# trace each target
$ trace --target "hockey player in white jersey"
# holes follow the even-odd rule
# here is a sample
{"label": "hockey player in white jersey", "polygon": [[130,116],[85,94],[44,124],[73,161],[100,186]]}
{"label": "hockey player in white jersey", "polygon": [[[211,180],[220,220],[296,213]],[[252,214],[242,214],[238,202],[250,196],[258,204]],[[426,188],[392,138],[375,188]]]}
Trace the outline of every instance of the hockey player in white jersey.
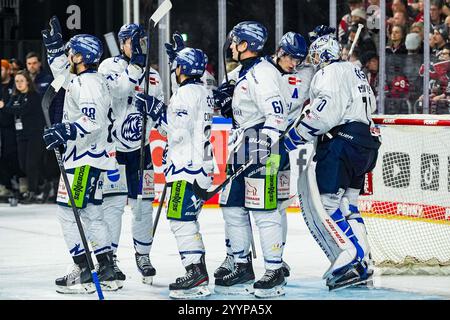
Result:
{"label": "hockey player in white jersey", "polygon": [[[154,197],[153,168],[149,143],[146,139],[145,151],[143,188],[142,192],[143,198],[141,207],[136,205],[138,192],[140,187],[139,176],[142,117],[135,104],[135,92],[143,92],[144,82],[144,71],[146,56],[144,51],[146,47],[146,34],[144,29],[138,25],[133,23],[122,26],[119,31],[118,37],[122,54],[106,59],[99,65],[99,72],[105,75],[113,92],[114,119],[115,123],[112,132],[112,137],[116,142],[118,168],[104,174],[104,201],[105,219],[108,223],[112,234],[115,266],[119,281],[124,281],[126,277],[117,265],[117,259],[116,255],[121,231],[122,217],[127,200],[132,209],[132,232],[136,264],[138,269],[142,276],[143,283],[151,284],[156,271],[151,263],[149,254],[152,246],[153,212],[152,204]],[[162,83],[158,72],[150,67],[149,84],[149,94],[163,100],[163,94]],[[155,122],[149,121],[145,132],[149,133]]]}
{"label": "hockey player in white jersey", "polygon": [[[285,280],[282,270],[282,256],[283,246],[281,220],[281,215],[277,208],[277,175],[280,162],[280,154],[278,148],[272,148],[287,125],[287,111],[285,99],[282,92],[282,76],[276,66],[259,55],[267,39],[267,30],[262,24],[252,21],[238,23],[231,31],[229,37],[234,60],[239,62],[242,66],[238,72],[235,86],[226,83],[224,91],[232,92],[232,108],[227,108],[227,103],[221,105],[232,112],[236,130],[242,139],[231,159],[232,163],[228,166],[228,170],[236,170],[250,157],[255,161],[222,191],[220,202],[226,226],[226,235],[234,260],[233,271],[215,279],[215,292],[227,294],[250,294],[255,293],[255,297],[265,297],[283,295]],[[266,272],[259,281],[254,282],[255,276],[252,265],[250,249],[251,230],[249,216],[251,210],[259,230]],[[229,105],[230,99],[226,99]]]}
{"label": "hockey player in white jersey", "polygon": [[[97,73],[97,67],[103,51],[102,44],[99,39],[91,35],[81,34],[71,38],[67,45],[68,50],[69,70],[74,76],[73,80],[68,79],[64,85],[66,92],[63,113],[63,122],[56,124],[45,130],[43,137],[48,150],[65,146],[62,157],[77,207],[82,221],[85,225],[86,234],[92,244],[98,263],[98,274],[101,285],[104,290],[117,290],[116,277],[113,266],[113,254],[109,229],[103,217],[101,187],[99,183],[100,174],[105,171],[113,169],[115,161],[115,150],[113,142],[109,137],[110,132],[108,128],[111,124],[108,118],[108,114],[111,108],[111,92],[105,79]],[[58,206],[57,212],[67,246],[75,264],[69,274],[56,280],[57,292],[64,293],[95,293],[95,287],[92,281],[86,255],[70,204],[64,183],[60,183],[57,200]],[[62,37],[43,30],[44,42],[49,50],[50,59],[63,55],[63,44]]]}
{"label": "hockey player in white jersey", "polygon": [[198,218],[203,202],[195,196],[192,185],[196,180],[202,188],[208,188],[212,185],[213,171],[212,149],[210,141],[212,118],[214,106],[212,92],[205,87],[200,79],[204,72],[208,57],[200,50],[186,47],[177,53],[173,61],[178,88],[171,98],[168,106],[155,97],[138,94],[138,99],[137,105],[152,119],[159,122],[168,137],[168,150],[164,160],[166,164],[165,175],[168,186],[167,217],[170,222],[171,229],[175,237],[182,262],[186,270],[186,274],[169,285],[170,297],[182,299],[204,297],[210,295],[208,284],[209,280],[205,262],[205,248],[202,240]]}
{"label": "hockey player in white jersey", "polygon": [[361,69],[348,62],[340,60],[340,51],[338,42],[331,34],[315,39],[309,50],[311,61],[318,69],[311,83],[309,111],[299,117],[285,140],[285,146],[290,150],[309,141],[316,140],[316,151],[313,159],[299,180],[298,186],[301,199],[302,211],[307,224],[315,238],[331,262],[330,268],[323,275],[330,290],[366,282],[370,278],[369,259],[370,248],[367,241],[365,225],[357,207],[357,199],[364,182],[364,174],[372,170],[375,165],[380,144],[379,138],[373,135],[371,114],[375,109],[375,97],[365,76]]}
{"label": "hockey player in white jersey", "polygon": [[[294,32],[287,32],[281,39],[276,52],[273,56],[267,56],[266,59],[280,70],[283,80],[282,91],[286,101],[286,105],[288,113],[288,123],[292,122],[300,113],[305,103],[309,102],[309,91],[310,83],[315,72],[313,67],[303,63],[307,55],[307,47],[305,39],[299,34]],[[285,246],[287,235],[287,225],[286,208],[291,201],[289,192],[290,186],[290,170],[288,153],[281,150],[280,168],[278,174],[278,193],[279,209],[282,216],[283,238],[283,247]],[[227,245],[227,256],[223,263],[215,272],[214,277],[220,278],[234,270],[234,260],[228,237],[228,231],[225,230],[226,237],[225,242]],[[290,276],[290,267],[284,260],[282,268],[285,277]],[[229,74],[229,79],[236,80],[236,76],[242,67],[241,65]],[[225,103],[218,101],[223,112],[226,104],[231,110],[231,102]],[[218,100],[227,97],[227,93],[223,91],[222,95],[216,96]]]}

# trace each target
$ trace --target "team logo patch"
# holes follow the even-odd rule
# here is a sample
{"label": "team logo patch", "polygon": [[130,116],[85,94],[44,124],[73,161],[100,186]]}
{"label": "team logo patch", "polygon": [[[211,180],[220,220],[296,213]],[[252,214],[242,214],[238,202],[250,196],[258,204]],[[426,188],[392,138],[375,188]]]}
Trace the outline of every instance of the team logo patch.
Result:
{"label": "team logo patch", "polygon": [[141,137],[142,121],[141,117],[139,113],[132,113],[127,116],[127,117],[123,123],[121,131],[121,134],[124,139],[128,141],[139,141]]}

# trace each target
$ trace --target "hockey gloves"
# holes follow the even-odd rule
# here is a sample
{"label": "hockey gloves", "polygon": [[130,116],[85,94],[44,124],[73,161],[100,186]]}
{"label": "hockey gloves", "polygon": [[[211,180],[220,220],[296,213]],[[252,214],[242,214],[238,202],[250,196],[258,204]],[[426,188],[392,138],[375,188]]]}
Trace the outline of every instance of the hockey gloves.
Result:
{"label": "hockey gloves", "polygon": [[152,96],[147,95],[143,93],[136,93],[136,106],[139,112],[144,113],[154,121],[157,122],[161,117],[165,117],[167,107],[164,102],[159,100]]}
{"label": "hockey gloves", "polygon": [[58,123],[49,128],[44,131],[43,138],[45,142],[47,150],[51,150],[56,148],[64,144],[69,140],[75,140],[77,132],[76,126],[71,123],[66,122],[64,123]]}
{"label": "hockey gloves", "polygon": [[217,90],[213,90],[213,93],[216,107],[220,110],[222,116],[226,118],[232,118],[233,114],[232,109],[232,99],[235,86],[233,83],[224,83],[217,88]]}
{"label": "hockey gloves", "polygon": [[165,43],[166,50],[167,56],[168,54],[170,65],[174,60],[178,52],[185,48],[185,45],[182,37],[180,33],[176,32],[172,35],[173,43]]}
{"label": "hockey gloves", "polygon": [[279,133],[273,130],[263,129],[257,133],[253,136],[248,136],[248,149],[250,154],[252,158],[256,160],[255,164],[259,164],[266,165],[268,161],[273,163],[273,160],[277,158],[280,153],[278,142],[279,138]]}
{"label": "hockey gloves", "polygon": [[41,31],[42,36],[45,47],[46,47],[48,56],[53,57],[61,56],[64,52],[64,42],[62,38],[62,32],[60,24],[58,19],[55,15],[50,20],[49,24],[51,28],[50,30],[46,29]]}
{"label": "hockey gloves", "polygon": [[141,31],[139,30],[134,30],[131,36],[131,54],[130,63],[141,67],[144,68],[146,64],[146,54],[144,53],[144,49],[141,43]]}
{"label": "hockey gloves", "polygon": [[284,140],[284,144],[287,151],[291,151],[295,150],[298,146],[303,145],[307,142],[303,138],[298,132],[295,125],[288,132],[285,136]]}

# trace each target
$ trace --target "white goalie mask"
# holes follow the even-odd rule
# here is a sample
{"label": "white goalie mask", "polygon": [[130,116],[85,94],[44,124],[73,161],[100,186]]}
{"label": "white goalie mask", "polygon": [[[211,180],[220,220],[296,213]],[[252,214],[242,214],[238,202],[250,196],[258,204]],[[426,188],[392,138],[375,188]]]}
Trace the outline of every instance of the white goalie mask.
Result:
{"label": "white goalie mask", "polygon": [[336,61],[340,59],[340,47],[338,42],[333,35],[325,35],[315,40],[311,45],[309,51],[310,61],[313,65],[315,67],[320,69],[323,68],[332,62]]}

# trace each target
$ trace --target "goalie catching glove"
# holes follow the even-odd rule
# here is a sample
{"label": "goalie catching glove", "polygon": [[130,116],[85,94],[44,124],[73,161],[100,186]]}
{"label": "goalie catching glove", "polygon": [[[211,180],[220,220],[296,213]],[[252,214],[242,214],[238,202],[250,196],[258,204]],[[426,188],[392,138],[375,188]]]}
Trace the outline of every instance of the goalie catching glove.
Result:
{"label": "goalie catching glove", "polygon": [[69,140],[76,140],[77,131],[76,126],[71,123],[67,122],[65,123],[58,123],[49,128],[44,131],[43,138],[45,142],[47,150],[55,149],[61,145],[65,144]]}

